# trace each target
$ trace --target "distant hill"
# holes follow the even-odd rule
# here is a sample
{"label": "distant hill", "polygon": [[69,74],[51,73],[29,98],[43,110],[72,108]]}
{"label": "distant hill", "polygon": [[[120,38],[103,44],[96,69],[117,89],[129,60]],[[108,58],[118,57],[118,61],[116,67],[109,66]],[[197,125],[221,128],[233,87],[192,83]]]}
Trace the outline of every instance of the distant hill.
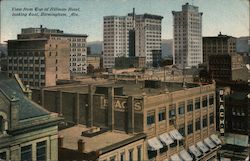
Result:
{"label": "distant hill", "polygon": [[[171,39],[162,39],[162,57],[168,57],[173,55],[173,40]],[[90,47],[91,49],[91,54],[101,54],[102,52],[102,50],[103,46],[102,48],[103,42],[101,41],[92,41],[94,42],[89,42],[87,43],[87,47]]]}
{"label": "distant hill", "polygon": [[87,47],[90,47],[91,51],[91,54],[101,54],[102,53],[102,49],[103,43],[102,41],[92,41],[94,42],[89,42],[87,43]]}
{"label": "distant hill", "polygon": [[239,52],[250,52],[250,44],[249,46],[248,41],[250,41],[250,37],[248,36],[244,37],[241,37],[237,38],[236,45],[236,51]]}
{"label": "distant hill", "polygon": [[162,45],[161,43],[162,49],[162,56],[163,58],[168,57],[173,55],[173,39],[162,39]]}

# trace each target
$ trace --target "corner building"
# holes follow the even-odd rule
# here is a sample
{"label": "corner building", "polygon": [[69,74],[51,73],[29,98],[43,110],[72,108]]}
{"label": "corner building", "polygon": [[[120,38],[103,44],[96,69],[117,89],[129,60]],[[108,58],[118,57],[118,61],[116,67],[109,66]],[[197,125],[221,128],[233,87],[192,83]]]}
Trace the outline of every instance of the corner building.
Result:
{"label": "corner building", "polygon": [[[156,15],[149,14],[135,15],[133,19],[133,13],[129,13],[127,16],[105,16],[103,19],[103,42],[104,50],[103,54],[104,64],[104,68],[110,68],[114,67],[115,63],[115,57],[128,57],[131,50],[136,51],[134,56],[139,57],[146,57],[146,64],[151,67],[153,63],[153,57],[154,51],[161,51],[161,22],[164,17]],[[135,32],[135,37],[132,41],[130,35],[131,30]],[[131,49],[130,44],[134,42],[134,49]]]}
{"label": "corner building", "polygon": [[169,159],[173,161],[178,160],[214,160],[217,156],[217,151],[220,147],[221,142],[215,133],[216,128],[215,119],[215,84],[200,85],[194,84],[188,84],[188,88],[182,88],[181,83],[160,83],[156,81],[146,81],[145,84],[130,84],[118,83],[113,87],[101,86],[96,88],[96,94],[103,94],[106,96],[98,95],[94,96],[93,120],[95,125],[102,126],[107,126],[111,129],[127,131],[129,133],[136,133],[141,132],[146,133],[147,138],[144,144],[144,158],[147,160],[160,160]]}
{"label": "corner building", "polygon": [[[221,142],[215,133],[216,129],[216,125],[215,84],[201,84],[187,83],[187,88],[183,88],[181,83],[170,82],[150,81],[118,81],[112,84],[94,85],[89,86],[81,85],[74,87],[67,85],[53,89],[48,88],[41,91],[37,96],[42,98],[40,103],[56,112],[61,113],[66,119],[66,121],[77,124],[85,124],[89,127],[95,126],[109,129],[111,131],[122,131],[131,134],[145,133],[147,136],[143,144],[143,156],[144,160],[157,160],[161,161],[166,159],[177,160],[214,160],[217,155],[217,151],[220,147]],[[60,102],[67,99],[69,103],[63,104],[59,103],[55,105],[55,102]],[[116,157],[122,154],[117,153]],[[76,103],[72,106],[74,100]]]}
{"label": "corner building", "polygon": [[173,58],[174,64],[180,65],[178,66],[182,67],[188,67],[197,66],[203,62],[202,45],[202,14],[204,13],[199,12],[198,7],[186,3],[186,4],[182,6],[182,11],[172,11],[173,17],[174,49],[174,56]]}
{"label": "corner building", "polygon": [[58,160],[58,140],[57,136],[58,128],[57,124],[63,119],[59,118],[56,114],[49,112],[37,104],[30,100],[22,89],[22,85],[20,84],[18,80],[12,79],[8,79],[7,77],[0,73],[0,160],[12,161],[26,161],[30,160],[43,161],[47,160],[54,161]]}

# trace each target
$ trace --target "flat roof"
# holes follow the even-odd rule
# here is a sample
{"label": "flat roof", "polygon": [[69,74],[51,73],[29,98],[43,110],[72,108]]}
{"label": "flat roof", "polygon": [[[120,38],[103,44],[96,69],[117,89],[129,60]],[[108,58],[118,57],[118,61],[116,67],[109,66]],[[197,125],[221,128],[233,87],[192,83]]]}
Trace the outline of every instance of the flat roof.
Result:
{"label": "flat roof", "polygon": [[141,96],[144,94],[151,96],[160,94],[167,91],[169,92],[173,92],[186,89],[198,87],[201,86],[197,83],[185,83],[186,87],[183,87],[183,83],[181,82],[161,82],[161,86],[158,88],[145,88],[145,85],[144,81],[138,81],[136,85],[135,80],[131,81],[131,80],[122,81],[122,80],[114,82],[112,81],[102,80],[104,81],[95,81],[97,82],[89,81],[84,82],[86,83],[61,85],[52,87],[46,87],[42,89],[47,90],[56,91],[69,92],[88,93],[88,85],[92,84],[95,87],[115,87],[113,88],[123,87],[123,91],[124,95],[133,96]]}
{"label": "flat roof", "polygon": [[21,39],[9,40],[5,42],[14,41],[45,41],[49,39],[45,38],[33,38],[31,39]]}
{"label": "flat roof", "polygon": [[90,130],[92,128],[87,128],[86,126],[82,125],[78,125],[59,131],[59,135],[63,136],[63,148],[65,148],[73,150],[77,150],[78,148],[78,140],[81,139],[85,142],[85,153],[86,153],[99,150],[126,140],[130,138],[132,138],[136,135],[131,134],[127,134],[123,132],[119,131],[115,131],[111,132],[112,131],[107,131],[98,135],[91,137],[81,136],[82,132]]}
{"label": "flat roof", "polygon": [[[170,92],[178,91],[180,90],[184,90],[183,84],[180,82],[161,82],[161,87],[157,88],[145,88],[145,85],[143,81],[138,81],[137,85],[136,83],[135,85],[135,81],[120,81],[116,82],[116,85],[120,85],[123,86],[123,91],[125,95],[129,95],[140,96],[144,94],[149,95],[157,95],[162,93],[166,91],[166,90]],[[197,87],[200,85],[193,83],[186,83],[186,88],[192,88]]]}

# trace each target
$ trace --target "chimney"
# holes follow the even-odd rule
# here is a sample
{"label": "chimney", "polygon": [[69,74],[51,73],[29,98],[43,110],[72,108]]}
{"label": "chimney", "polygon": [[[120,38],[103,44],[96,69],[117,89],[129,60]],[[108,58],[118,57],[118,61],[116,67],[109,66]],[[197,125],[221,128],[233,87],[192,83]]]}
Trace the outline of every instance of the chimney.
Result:
{"label": "chimney", "polygon": [[40,25],[40,29],[41,28],[44,26]]}
{"label": "chimney", "polygon": [[79,139],[78,142],[78,151],[82,153],[84,153],[85,149],[85,142],[81,139]]}
{"label": "chimney", "polygon": [[58,148],[62,148],[63,146],[63,142],[64,136],[60,135],[59,137],[58,135]]}

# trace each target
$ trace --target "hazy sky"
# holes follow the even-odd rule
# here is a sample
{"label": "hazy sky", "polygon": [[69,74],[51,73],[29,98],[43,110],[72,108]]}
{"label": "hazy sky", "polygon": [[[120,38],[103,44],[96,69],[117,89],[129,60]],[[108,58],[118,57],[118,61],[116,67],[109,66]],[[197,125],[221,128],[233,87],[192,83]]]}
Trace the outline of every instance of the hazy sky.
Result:
{"label": "hazy sky", "polygon": [[[173,27],[172,12],[173,10],[177,11],[181,10],[181,6],[187,2],[199,7],[199,11],[203,13],[203,36],[216,36],[220,31],[224,34],[231,35],[237,37],[249,35],[249,4],[248,0],[2,0],[1,2],[1,42],[11,39],[15,39],[17,34],[21,32],[21,28],[34,27],[38,27],[41,25],[48,28],[57,28],[62,30],[67,33],[89,34],[88,41],[102,40],[103,30],[103,16],[114,15],[119,15],[124,16],[131,12],[134,6],[136,10],[136,14],[140,14],[147,13],[160,15],[164,17],[162,23],[162,39],[171,39],[173,36]],[[71,7],[76,8],[80,8],[79,16],[71,17],[53,17],[49,16],[41,17],[43,16],[36,17],[12,16],[13,12],[13,7],[18,8],[25,8],[23,7],[31,8],[38,7],[42,8],[51,7],[67,8]]]}

